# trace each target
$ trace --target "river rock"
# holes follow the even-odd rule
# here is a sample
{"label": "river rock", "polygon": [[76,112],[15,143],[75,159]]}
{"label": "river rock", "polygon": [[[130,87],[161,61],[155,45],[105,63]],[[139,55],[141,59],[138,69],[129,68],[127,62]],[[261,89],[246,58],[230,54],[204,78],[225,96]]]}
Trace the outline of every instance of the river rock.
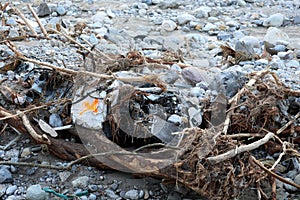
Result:
{"label": "river rock", "polygon": [[125,198],[133,200],[135,200],[139,199],[139,194],[138,190],[133,190],[135,189],[131,190],[130,190],[125,193]]}
{"label": "river rock", "polygon": [[209,13],[212,11],[211,7],[206,6],[202,6],[200,7],[193,11],[193,12],[197,18],[205,18],[209,17]]}
{"label": "river rock", "polygon": [[38,183],[37,185],[33,185],[28,188],[26,194],[26,199],[29,200],[45,200],[49,199],[48,196],[48,195],[42,188]]}
{"label": "river rock", "polygon": [[193,15],[189,14],[185,14],[187,13],[183,14],[182,14],[177,17],[177,20],[179,25],[183,25],[191,21],[195,20],[195,17]]}
{"label": "river rock", "polygon": [[72,186],[75,188],[81,188],[79,187],[83,188],[87,187],[89,181],[89,177],[85,176],[81,176],[83,177],[78,177],[78,178],[72,181]]}
{"label": "river rock", "polygon": [[47,3],[44,2],[42,3],[38,6],[37,14],[39,17],[43,17],[47,16],[51,14],[51,12],[49,8]]}
{"label": "river rock", "polygon": [[289,36],[284,32],[279,29],[274,27],[269,27],[271,28],[268,28],[266,35],[264,37],[264,41],[268,42],[269,43],[274,45],[278,44],[287,43],[288,45],[289,41]]}
{"label": "river rock", "polygon": [[164,20],[162,23],[162,29],[166,30],[167,31],[174,31],[176,29],[177,25],[174,21],[170,20]]}
{"label": "river rock", "polygon": [[274,14],[269,17],[268,18],[264,20],[263,25],[263,26],[268,27],[272,26],[273,27],[278,27],[282,26],[284,20],[284,16],[280,13],[276,13],[278,14]]}
{"label": "river rock", "polygon": [[6,168],[2,166],[0,169],[0,184],[3,183],[7,183],[12,182],[13,178],[12,180],[12,175],[10,171]]}

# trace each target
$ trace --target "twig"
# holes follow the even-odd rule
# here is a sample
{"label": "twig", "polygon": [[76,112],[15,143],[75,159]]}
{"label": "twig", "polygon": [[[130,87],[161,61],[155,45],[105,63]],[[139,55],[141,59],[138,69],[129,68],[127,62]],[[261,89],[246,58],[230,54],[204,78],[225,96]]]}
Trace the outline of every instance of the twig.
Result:
{"label": "twig", "polygon": [[42,135],[42,136],[36,133],[36,132],[31,125],[26,115],[23,113],[17,110],[17,114],[19,114],[22,119],[24,125],[29,134],[37,141],[41,143],[47,144],[50,145],[51,143],[51,142],[47,136],[46,135]]}
{"label": "twig", "polygon": [[66,167],[62,166],[49,165],[43,164],[30,163],[24,162],[20,162],[4,161],[0,161],[0,165],[11,165],[26,166],[33,167],[46,168],[60,170],[66,170]]}
{"label": "twig", "polygon": [[272,184],[271,198],[269,199],[273,200],[276,200],[276,182],[274,177],[271,178]]}
{"label": "twig", "polygon": [[292,119],[282,127],[276,131],[276,133],[277,135],[282,133],[285,129],[297,120],[298,117],[299,119],[300,113],[299,111],[294,117],[293,119]]}
{"label": "twig", "polygon": [[300,185],[297,184],[288,180],[287,180],[284,178],[278,175],[272,171],[271,171],[262,164],[252,156],[250,156],[250,159],[257,165],[266,172],[270,174],[270,175],[284,183],[288,184],[297,188],[300,189]]}
{"label": "twig", "polygon": [[111,75],[99,74],[95,73],[86,71],[82,72],[83,71],[76,71],[71,69],[59,67],[49,63],[42,62],[32,59],[26,57],[22,55],[19,55],[18,58],[22,60],[34,63],[38,65],[49,67],[55,70],[70,74],[71,75],[84,74],[95,77],[99,78],[110,79],[115,77]]}
{"label": "twig", "polygon": [[[95,53],[88,48],[78,42],[71,37],[66,34],[63,33],[51,28],[50,30],[57,34],[59,34],[63,36],[72,42],[78,45],[82,48],[89,52],[90,53],[97,56]],[[103,53],[100,53],[101,55],[102,56],[109,60],[113,60],[112,59]]]}
{"label": "twig", "polygon": [[288,142],[283,142],[282,148],[283,148],[282,152],[283,151],[279,156],[278,158],[269,170],[271,171],[274,170],[277,165],[281,160],[284,155],[286,154],[286,149],[288,148],[286,148],[288,144]]}
{"label": "twig", "polygon": [[[97,54],[98,53],[102,56],[111,61],[114,60],[99,50],[98,48],[94,48],[95,50],[96,52],[97,50]],[[83,38],[81,39],[91,47],[93,47],[93,45],[85,39]]]}
{"label": "twig", "polygon": [[250,144],[246,145],[242,145],[225,153],[212,157],[208,157],[207,160],[212,164],[216,164],[223,161],[227,159],[229,159],[237,155],[238,154],[255,149],[262,145],[266,143],[272,138],[274,137],[274,133],[270,132],[267,134],[261,139]]}
{"label": "twig", "polygon": [[38,36],[38,35],[31,25],[30,24],[26,18],[23,14],[18,8],[14,8],[15,12],[19,15],[17,16],[20,16],[25,23],[31,31],[33,34],[33,35]]}
{"label": "twig", "polygon": [[18,114],[11,114],[4,111],[0,110],[0,113],[6,117],[4,117],[0,118],[0,121],[5,120],[7,119],[16,117],[20,115],[20,113],[25,113],[33,111],[38,109],[43,108],[49,105],[47,104],[48,105],[44,105],[36,107],[26,110],[23,111]]}
{"label": "twig", "polygon": [[31,12],[32,14],[35,18],[38,24],[39,25],[42,32],[47,39],[49,39],[49,37],[46,30],[41,22],[39,18],[35,12],[30,4],[27,4],[27,6]]}
{"label": "twig", "polygon": [[231,138],[236,138],[247,137],[251,137],[249,138],[254,137],[263,137],[263,135],[258,133],[237,133],[239,134],[227,135],[226,136],[226,137]]}

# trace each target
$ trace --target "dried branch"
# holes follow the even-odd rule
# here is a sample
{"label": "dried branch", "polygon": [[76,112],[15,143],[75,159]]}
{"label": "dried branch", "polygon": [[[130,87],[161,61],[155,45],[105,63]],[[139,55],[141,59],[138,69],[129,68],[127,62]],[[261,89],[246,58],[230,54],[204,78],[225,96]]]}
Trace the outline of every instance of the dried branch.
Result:
{"label": "dried branch", "polygon": [[275,178],[279,180],[284,183],[288,184],[297,188],[300,189],[300,185],[297,184],[288,180],[287,180],[284,178],[278,175],[272,171],[271,171],[262,164],[252,156],[250,156],[250,159],[257,165],[266,172]]}
{"label": "dried branch", "polygon": [[36,20],[39,25],[42,32],[47,39],[49,39],[49,37],[46,30],[41,22],[39,18],[35,12],[30,4],[27,4],[27,6],[31,12],[33,16],[34,16]]}
{"label": "dried branch", "polygon": [[292,119],[286,124],[282,127],[276,131],[276,133],[277,135],[282,133],[285,129],[293,123],[299,118],[300,114],[300,112],[298,112],[294,117],[293,119]]}
{"label": "dried branch", "polygon": [[250,144],[246,145],[242,145],[225,153],[212,157],[208,157],[207,160],[212,164],[216,164],[228,159],[229,159],[239,154],[244,152],[253,150],[266,143],[272,138],[274,137],[274,133],[270,132],[267,134],[261,139]]}
{"label": "dried branch", "polygon": [[37,134],[36,132],[31,125],[26,115],[23,113],[19,111],[17,111],[17,115],[18,113],[19,115],[22,119],[24,125],[26,129],[33,139],[34,138],[37,142],[50,145],[51,143],[51,142],[47,136],[45,134],[41,136],[42,135]]}
{"label": "dried branch", "polygon": [[38,35],[31,25],[30,24],[26,18],[23,14],[18,8],[14,8],[14,10],[18,16],[22,18],[22,19],[31,31],[33,34],[33,35],[38,36]]}
{"label": "dried branch", "polygon": [[283,142],[282,149],[283,147],[283,152],[280,154],[278,158],[269,170],[271,170],[271,171],[275,169],[275,168],[281,160],[284,155],[286,154],[286,150],[287,148],[286,147],[288,146],[288,142]]}
{"label": "dried branch", "polygon": [[[88,48],[78,42],[71,37],[65,34],[54,29],[51,29],[51,31],[53,31],[55,33],[63,36],[72,42],[78,45],[82,48],[89,52],[90,53],[94,55],[98,56],[100,55],[97,55],[92,51]],[[110,57],[103,53],[99,51],[98,52],[99,54],[105,58],[109,60],[113,60]]]}

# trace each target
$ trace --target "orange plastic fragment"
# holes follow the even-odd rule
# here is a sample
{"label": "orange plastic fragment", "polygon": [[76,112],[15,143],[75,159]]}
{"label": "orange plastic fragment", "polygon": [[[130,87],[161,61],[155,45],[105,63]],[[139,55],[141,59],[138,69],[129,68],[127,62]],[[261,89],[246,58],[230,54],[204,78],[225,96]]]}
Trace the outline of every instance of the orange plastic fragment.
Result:
{"label": "orange plastic fragment", "polygon": [[92,111],[92,112],[96,113],[98,112],[98,108],[97,108],[99,101],[98,99],[94,99],[92,103],[91,103],[87,101],[88,102],[83,102],[84,108],[85,109],[78,114],[81,115],[86,112],[88,111]]}

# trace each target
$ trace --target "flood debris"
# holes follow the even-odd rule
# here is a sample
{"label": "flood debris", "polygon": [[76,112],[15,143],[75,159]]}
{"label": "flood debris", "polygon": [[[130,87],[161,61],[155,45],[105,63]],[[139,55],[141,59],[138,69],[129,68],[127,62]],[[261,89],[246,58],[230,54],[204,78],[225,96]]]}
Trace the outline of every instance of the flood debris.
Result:
{"label": "flood debris", "polygon": [[[255,186],[260,196],[276,198],[276,179],[300,189],[299,185],[284,178],[277,173],[277,166],[282,165],[280,173],[286,173],[288,165],[284,163],[289,159],[298,159],[299,132],[300,128],[299,109],[300,91],[287,87],[269,67],[248,74],[247,81],[231,98],[227,96],[224,88],[216,87],[216,81],[211,76],[215,73],[214,69],[198,68],[185,63],[179,55],[166,52],[158,59],[150,58],[137,51],[131,51],[124,55],[108,55],[79,42],[60,29],[52,30],[52,34],[46,32],[31,7],[29,8],[40,26],[44,39],[68,41],[84,54],[80,71],[62,66],[40,61],[36,58],[30,58],[18,49],[18,45],[8,40],[6,34],[1,34],[1,47],[12,53],[0,62],[4,63],[1,69],[1,97],[0,114],[1,120],[21,133],[30,136],[36,143],[45,145],[46,149],[55,156],[71,162],[68,166],[60,169],[68,170],[74,163],[85,163],[101,168],[106,168],[164,178],[179,182],[209,199],[232,199],[239,196],[244,189]],[[260,57],[242,43],[238,43],[234,49],[227,45],[220,46],[223,52],[223,62],[234,64]],[[41,37],[32,27],[19,9],[13,9],[20,16],[35,39]],[[224,115],[224,121],[213,122],[214,109],[218,109],[218,115]],[[271,194],[267,194],[261,187],[267,181],[272,187]],[[273,165],[266,162],[266,154],[274,156]],[[174,64],[179,65],[179,71],[171,69]]]}

